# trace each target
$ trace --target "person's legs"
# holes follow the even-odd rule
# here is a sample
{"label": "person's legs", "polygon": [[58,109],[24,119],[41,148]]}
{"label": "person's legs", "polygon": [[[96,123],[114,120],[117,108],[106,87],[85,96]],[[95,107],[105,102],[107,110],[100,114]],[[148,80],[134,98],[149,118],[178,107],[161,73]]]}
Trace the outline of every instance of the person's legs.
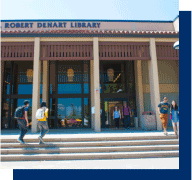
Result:
{"label": "person's legs", "polygon": [[19,142],[23,144],[24,144],[24,143],[23,139],[25,135],[28,131],[27,124],[25,120],[21,119],[17,119],[18,124],[20,129],[20,135],[18,139]]}
{"label": "person's legs", "polygon": [[127,119],[127,125],[129,129],[130,127],[130,116],[128,114]]}
{"label": "person's legs", "polygon": [[119,130],[119,118],[117,118],[116,126]]}
{"label": "person's legs", "polygon": [[20,134],[19,139],[23,141],[23,139],[25,135],[28,131],[27,125],[26,121],[22,119],[19,119],[17,120],[20,128]]}
{"label": "person's legs", "polygon": [[25,135],[26,135],[28,131],[27,126],[25,129],[24,127],[23,134],[22,139],[23,139]]}
{"label": "person's legs", "polygon": [[40,130],[40,134],[38,138],[39,138],[39,144],[44,144],[44,143],[42,139],[43,129],[42,122],[40,121],[38,121],[38,126]]}
{"label": "person's legs", "polygon": [[49,132],[49,130],[48,126],[47,121],[42,121],[42,124],[43,130],[41,134],[42,139],[45,135],[45,134]]}
{"label": "person's legs", "polygon": [[19,137],[20,141],[23,133],[22,123],[20,119],[17,119],[18,124],[20,129],[20,133]]}
{"label": "person's legs", "polygon": [[173,129],[175,133],[176,136],[177,134],[176,127],[176,123],[172,120]]}
{"label": "person's legs", "polygon": [[115,124],[116,129],[117,127],[117,118],[114,118]]}
{"label": "person's legs", "polygon": [[126,120],[125,116],[124,115],[123,122],[123,127],[126,128],[125,126]]}
{"label": "person's legs", "polygon": [[[160,118],[163,126],[165,136],[166,134],[167,136],[167,123],[166,114],[160,114]],[[167,117],[168,117],[168,116],[167,115]]]}
{"label": "person's legs", "polygon": [[168,114],[165,114],[165,131],[167,134],[167,128],[168,118]]}
{"label": "person's legs", "polygon": [[27,133],[28,131],[27,123],[24,119],[24,126],[23,139],[24,137]]}
{"label": "person's legs", "polygon": [[24,128],[20,127],[20,134],[19,139],[22,140],[23,140]]}
{"label": "person's legs", "polygon": [[38,121],[38,126],[40,130],[40,135],[38,136],[41,136],[43,131],[43,127],[40,121]]}
{"label": "person's legs", "polygon": [[167,135],[168,135],[167,130],[168,116],[168,114],[164,114],[164,126],[163,124],[164,128],[164,134]]}
{"label": "person's legs", "polygon": [[127,128],[128,126],[128,116],[126,115],[124,115],[124,123],[125,121],[124,125],[125,123],[124,127]]}
{"label": "person's legs", "polygon": [[179,137],[179,122],[177,122],[177,129],[178,139]]}

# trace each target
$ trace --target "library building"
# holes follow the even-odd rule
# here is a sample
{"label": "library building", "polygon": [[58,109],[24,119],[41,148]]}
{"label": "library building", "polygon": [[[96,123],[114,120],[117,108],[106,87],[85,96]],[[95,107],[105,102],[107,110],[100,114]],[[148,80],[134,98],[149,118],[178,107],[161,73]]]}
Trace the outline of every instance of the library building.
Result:
{"label": "library building", "polygon": [[[129,107],[130,123],[130,128],[141,128],[142,124],[141,120],[144,112],[151,112],[155,115],[156,129],[161,131],[162,127],[158,112],[158,105],[166,95],[170,104],[173,99],[179,104],[179,50],[173,48],[174,43],[179,41],[179,15],[173,20],[169,21],[109,20],[1,20],[1,92],[0,96],[1,108],[1,129],[17,129],[18,125],[15,119],[14,114],[16,108],[23,105],[24,100],[30,100],[28,116],[31,131],[35,133],[38,130],[37,125],[36,112],[42,101],[46,101],[49,112],[47,121],[50,129],[66,129],[74,128],[78,129],[83,128],[89,128],[99,132],[106,128],[113,129],[115,125],[113,114],[115,107],[122,113],[125,106]],[[123,120],[119,120],[119,128],[123,129]],[[170,118],[167,126],[172,126]]]}

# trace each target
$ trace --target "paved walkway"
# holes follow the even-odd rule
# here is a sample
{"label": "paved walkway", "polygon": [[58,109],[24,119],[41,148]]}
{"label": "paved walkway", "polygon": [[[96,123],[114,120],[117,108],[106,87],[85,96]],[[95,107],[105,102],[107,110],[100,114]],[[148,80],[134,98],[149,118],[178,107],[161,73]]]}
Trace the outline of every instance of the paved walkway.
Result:
{"label": "paved walkway", "polygon": [[[111,129],[102,129],[102,131],[100,132],[96,132],[90,129],[50,129],[49,133],[45,135],[47,136],[44,136],[48,138],[55,137],[53,138],[62,137],[100,137],[127,136],[152,136],[150,135],[156,136],[163,135],[163,131],[146,131],[133,129],[127,130],[121,129],[117,130]],[[1,139],[6,138],[14,138],[17,136],[19,136],[19,130],[2,130],[1,133]],[[26,138],[31,138],[38,137],[39,133],[31,133],[30,129],[29,131],[25,137]],[[171,127],[169,130],[168,128],[168,134],[171,135],[175,135]]]}
{"label": "paved walkway", "polygon": [[1,169],[179,169],[179,159],[178,157],[176,158],[156,158],[136,159],[131,159],[101,160],[78,160],[58,161],[34,161],[28,162],[30,161],[24,162],[1,162]]}
{"label": "paved walkway", "polygon": [[[143,131],[142,129],[138,129],[132,128],[128,130],[126,130],[123,128],[121,129],[101,129],[101,132],[95,132],[94,130],[90,129],[50,129],[48,134],[108,134],[110,133],[114,134],[131,133],[159,133],[163,134],[163,131],[157,131],[159,130],[151,131]],[[1,136],[8,135],[19,135],[17,134],[21,131],[18,129],[14,130],[10,129],[5,129],[1,130]],[[29,135],[33,135],[38,134],[40,133],[32,133],[30,129],[27,134]],[[167,131],[172,133],[173,132],[173,128],[168,128],[168,130]]]}

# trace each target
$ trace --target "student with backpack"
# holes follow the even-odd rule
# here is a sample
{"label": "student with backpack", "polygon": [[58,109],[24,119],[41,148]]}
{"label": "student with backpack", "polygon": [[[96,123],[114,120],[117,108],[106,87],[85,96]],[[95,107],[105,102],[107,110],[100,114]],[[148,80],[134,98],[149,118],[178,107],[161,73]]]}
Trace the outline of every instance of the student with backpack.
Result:
{"label": "student with backpack", "polygon": [[45,135],[45,134],[49,132],[48,124],[47,121],[48,113],[48,109],[46,105],[46,102],[42,102],[40,108],[37,110],[36,114],[36,118],[38,119],[38,126],[40,130],[40,134],[39,139],[40,140],[39,144],[44,144],[43,138]]}
{"label": "student with backpack", "polygon": [[27,115],[29,105],[29,101],[27,100],[24,101],[24,106],[18,107],[15,112],[15,117],[17,120],[18,124],[20,128],[20,135],[18,139],[19,142],[23,144],[26,143],[23,140],[24,137],[28,131],[28,125],[29,127],[28,118],[28,113]]}
{"label": "student with backpack", "polygon": [[168,136],[166,135],[168,135],[167,130],[168,115],[168,111],[170,107],[169,103],[168,102],[168,98],[166,97],[164,97],[163,101],[159,103],[158,108],[160,116],[161,121],[163,126],[164,131],[164,135]]}

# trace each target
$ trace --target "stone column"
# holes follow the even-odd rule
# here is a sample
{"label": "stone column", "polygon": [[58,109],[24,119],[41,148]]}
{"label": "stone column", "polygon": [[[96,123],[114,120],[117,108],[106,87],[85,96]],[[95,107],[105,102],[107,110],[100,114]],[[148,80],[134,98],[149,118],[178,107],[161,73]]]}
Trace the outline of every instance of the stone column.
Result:
{"label": "stone column", "polygon": [[93,82],[94,86],[94,100],[95,114],[94,129],[96,132],[100,132],[101,131],[101,127],[100,112],[100,79],[99,75],[100,77],[99,68],[99,48],[98,37],[94,37],[93,40],[93,58],[94,56],[93,63],[93,74],[94,78],[93,76],[94,84]]}
{"label": "stone column", "polygon": [[137,116],[139,120],[139,126],[141,126],[141,116],[144,111],[144,107],[143,94],[143,90],[142,75],[142,67],[141,62],[142,64],[141,60],[137,60],[133,63],[135,63],[135,74],[136,90],[136,95],[137,111]]}
{"label": "stone column", "polygon": [[2,104],[2,100],[3,88],[4,74],[4,61],[1,60],[0,63],[0,67],[1,71],[0,76],[0,87],[1,85],[0,94],[0,117],[1,119],[1,114]]}
{"label": "stone column", "polygon": [[36,114],[37,109],[39,108],[40,96],[40,73],[41,69],[40,56],[40,38],[38,37],[36,37],[34,43],[34,53],[33,70],[33,86],[32,103],[32,130],[31,128],[32,133],[36,133],[37,131],[37,120],[35,116]]}
{"label": "stone column", "polygon": [[158,109],[158,105],[160,102],[160,96],[159,85],[158,68],[157,60],[156,49],[155,39],[154,38],[150,38],[150,51],[151,61],[149,61],[149,76],[150,88],[151,106],[151,110],[156,114],[157,124],[157,130],[162,130],[162,124],[159,115]]}
{"label": "stone column", "polygon": [[94,68],[93,64],[93,60],[91,60],[90,63],[90,73],[91,81],[90,79],[91,87],[91,127],[94,131],[95,114],[93,114],[92,109],[92,107],[93,109],[95,105],[94,102],[94,69],[92,68]]}
{"label": "stone column", "polygon": [[48,106],[48,78],[49,80],[48,76],[49,72],[48,61],[46,60],[44,61],[43,62],[43,90],[42,94],[43,92],[42,97],[42,101],[45,101],[47,104]]}

